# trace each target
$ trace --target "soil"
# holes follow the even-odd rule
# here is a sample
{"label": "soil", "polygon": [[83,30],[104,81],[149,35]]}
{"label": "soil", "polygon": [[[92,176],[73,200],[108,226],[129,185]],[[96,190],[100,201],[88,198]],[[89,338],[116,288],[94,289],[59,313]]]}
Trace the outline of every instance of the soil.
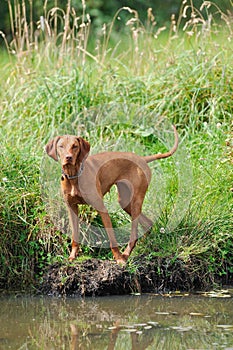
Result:
{"label": "soil", "polygon": [[40,293],[55,296],[91,296],[120,295],[134,293],[160,293],[176,291],[188,291],[207,290],[212,288],[217,283],[224,283],[232,282],[229,280],[225,281],[221,280],[210,274],[208,270],[208,266],[199,261],[195,258],[191,259],[187,262],[166,258],[156,258],[149,260],[144,256],[139,256],[130,260],[129,264],[124,267],[119,266],[113,261],[102,260],[93,258],[82,262],[64,263],[57,263],[48,267],[43,276],[42,283],[39,288]]}

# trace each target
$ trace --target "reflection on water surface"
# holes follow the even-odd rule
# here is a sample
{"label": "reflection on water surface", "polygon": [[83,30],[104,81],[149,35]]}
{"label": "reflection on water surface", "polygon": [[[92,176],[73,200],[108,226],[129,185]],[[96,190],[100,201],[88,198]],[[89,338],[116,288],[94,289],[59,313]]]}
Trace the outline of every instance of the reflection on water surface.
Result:
{"label": "reflection on water surface", "polygon": [[175,350],[186,349],[233,349],[233,296],[225,294],[226,298],[212,298],[205,296],[174,296],[170,297],[154,296],[147,296],[107,297],[92,299],[64,299],[19,297],[0,297],[0,349],[69,349],[73,350],[80,349],[111,350],[130,349],[134,350],[155,349]]}

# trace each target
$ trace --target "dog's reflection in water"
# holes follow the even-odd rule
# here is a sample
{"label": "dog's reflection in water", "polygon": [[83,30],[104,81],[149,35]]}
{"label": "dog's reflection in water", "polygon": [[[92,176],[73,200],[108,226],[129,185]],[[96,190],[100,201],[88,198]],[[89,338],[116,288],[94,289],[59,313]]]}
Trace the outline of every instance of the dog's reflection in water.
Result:
{"label": "dog's reflection in water", "polygon": [[[130,332],[128,336],[131,338],[131,348],[127,350],[146,350],[152,343],[154,338],[153,335],[153,329],[151,328],[143,331],[143,333],[134,331]],[[72,323],[70,324],[71,332],[71,343],[70,350],[77,350],[84,349],[84,336],[89,338],[89,345],[85,342],[85,349],[94,349],[96,345],[91,343],[90,337],[88,337],[88,333],[84,335],[83,330],[76,325]],[[111,326],[109,332],[109,337],[107,350],[114,350],[116,345],[117,339],[120,331],[125,328],[121,326],[120,322],[119,320],[114,323],[112,327]]]}

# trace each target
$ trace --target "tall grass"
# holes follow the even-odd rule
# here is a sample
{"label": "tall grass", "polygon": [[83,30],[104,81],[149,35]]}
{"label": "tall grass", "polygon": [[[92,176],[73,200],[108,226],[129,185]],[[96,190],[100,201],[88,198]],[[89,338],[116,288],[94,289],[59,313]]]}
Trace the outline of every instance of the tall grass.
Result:
{"label": "tall grass", "polygon": [[[0,226],[1,230],[0,259],[1,263],[0,286],[20,286],[22,282],[33,283],[45,266],[56,258],[67,256],[67,236],[59,233],[59,229],[48,215],[40,187],[41,171],[46,160],[43,154],[43,147],[49,139],[58,133],[75,132],[89,139],[93,152],[104,150],[122,149],[143,154],[161,151],[172,143],[172,135],[168,132],[170,123],[177,124],[180,136],[180,150],[174,158],[154,165],[152,182],[145,204],[155,221],[155,227],[149,239],[139,244],[135,254],[144,253],[151,255],[177,257],[187,262],[191,256],[197,256],[210,263],[210,272],[233,273],[232,241],[233,224],[231,127],[232,119],[232,17],[216,9],[216,18],[209,12],[215,4],[204,2],[201,9],[195,9],[192,2],[183,3],[178,20],[172,16],[170,28],[157,28],[152,12],[148,10],[148,21],[146,25],[141,24],[136,11],[126,8],[120,9],[110,25],[103,26],[102,33],[95,41],[91,29],[91,19],[85,11],[85,2],[82,15],[75,13],[69,0],[65,13],[57,7],[47,10],[47,0],[44,4],[44,15],[39,19],[27,18],[25,10],[26,3],[22,0],[22,5],[8,1],[13,41],[9,42],[4,38],[8,54],[8,62],[0,67],[5,79],[1,81],[0,105],[1,121],[1,159]],[[129,19],[125,26],[125,33],[118,37],[114,32],[114,25],[122,11],[129,12]],[[96,221],[96,215],[84,208],[83,215],[88,225],[90,218]],[[126,219],[115,215],[114,221],[122,223]],[[55,180],[59,188],[59,169]],[[171,218],[177,224],[171,226]],[[93,250],[87,249],[91,255]]]}

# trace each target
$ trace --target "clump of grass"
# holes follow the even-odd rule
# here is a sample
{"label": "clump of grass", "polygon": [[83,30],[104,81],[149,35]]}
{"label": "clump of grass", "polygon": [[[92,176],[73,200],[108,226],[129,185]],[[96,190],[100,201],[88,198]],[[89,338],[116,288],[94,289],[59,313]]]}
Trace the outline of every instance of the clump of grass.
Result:
{"label": "clump of grass", "polygon": [[[102,37],[98,39],[98,50],[91,50],[90,35],[91,21],[84,9],[81,16],[74,12],[69,0],[65,12],[56,7],[49,10],[45,1],[43,18],[28,21],[25,14],[26,3],[22,1],[22,7],[9,5],[13,39],[11,43],[5,42],[10,58],[15,57],[8,65],[8,78],[3,82],[0,96],[1,130],[1,148],[2,154],[0,168],[1,175],[0,210],[1,243],[0,248],[1,264],[0,285],[19,286],[22,280],[34,283],[35,273],[39,275],[45,265],[68,254],[67,241],[64,234],[59,235],[58,229],[47,213],[40,186],[42,165],[45,161],[42,148],[50,138],[59,133],[76,132],[87,138],[91,142],[93,152],[118,149],[136,152],[140,154],[156,153],[172,145],[172,133],[168,132],[171,123],[177,124],[180,136],[179,153],[169,160],[154,164],[153,179],[145,203],[146,210],[153,216],[155,227],[149,239],[138,245],[137,253],[158,254],[188,260],[189,256],[196,255],[211,263],[216,273],[232,265],[232,184],[231,143],[232,91],[230,83],[233,79],[230,17],[218,10],[218,22],[209,12],[211,3],[205,1],[200,10],[183,3],[178,20],[173,16],[168,31],[157,27],[152,13],[148,10],[148,24],[143,26],[136,12],[128,8],[121,9],[109,27],[104,28]],[[127,33],[114,48],[111,42],[114,24],[121,11],[128,11],[130,16],[126,25]],[[98,218],[83,208],[83,215],[88,224]],[[114,223],[124,222],[124,218],[114,215]],[[86,254],[93,254],[92,249],[85,249]],[[56,180],[59,188],[59,168]],[[206,15],[201,15],[205,5]],[[171,230],[165,230],[168,223]]]}

